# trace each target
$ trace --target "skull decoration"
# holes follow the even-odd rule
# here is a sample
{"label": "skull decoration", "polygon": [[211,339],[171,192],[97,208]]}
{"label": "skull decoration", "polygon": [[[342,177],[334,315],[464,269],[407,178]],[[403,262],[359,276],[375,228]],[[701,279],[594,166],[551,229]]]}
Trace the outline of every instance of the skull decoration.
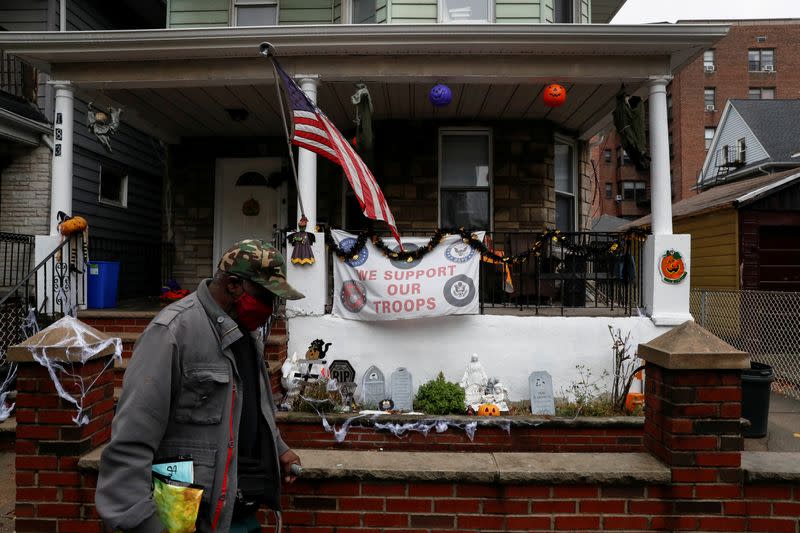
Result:
{"label": "skull decoration", "polygon": [[550,107],[558,107],[562,105],[566,102],[566,89],[561,84],[550,84],[544,88],[543,100],[545,104]]}

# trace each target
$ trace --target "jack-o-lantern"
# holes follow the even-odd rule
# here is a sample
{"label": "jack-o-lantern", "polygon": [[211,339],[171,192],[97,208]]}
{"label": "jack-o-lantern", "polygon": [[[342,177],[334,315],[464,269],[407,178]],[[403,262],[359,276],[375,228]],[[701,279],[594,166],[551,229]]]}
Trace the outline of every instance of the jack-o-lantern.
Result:
{"label": "jack-o-lantern", "polygon": [[559,84],[550,84],[544,88],[543,100],[545,104],[550,107],[559,107],[565,103],[567,94],[565,87]]}
{"label": "jack-o-lantern", "polygon": [[59,231],[63,236],[67,236],[84,231],[88,226],[88,222],[82,217],[76,216],[64,219],[59,225]]}
{"label": "jack-o-lantern", "polygon": [[684,261],[680,253],[674,250],[668,250],[662,257],[660,264],[660,269],[663,281],[670,283],[678,283],[684,279],[687,274]]}
{"label": "jack-o-lantern", "polygon": [[478,416],[500,416],[500,411],[499,407],[495,404],[480,404],[478,411]]}

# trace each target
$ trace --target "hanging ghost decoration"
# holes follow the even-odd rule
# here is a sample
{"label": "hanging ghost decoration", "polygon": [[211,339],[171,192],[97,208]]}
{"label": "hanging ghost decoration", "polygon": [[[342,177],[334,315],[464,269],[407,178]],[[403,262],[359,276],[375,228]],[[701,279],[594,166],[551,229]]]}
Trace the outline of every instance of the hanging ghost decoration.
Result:
{"label": "hanging ghost decoration", "polygon": [[122,109],[110,107],[106,110],[94,107],[93,102],[89,102],[87,109],[87,127],[96,137],[108,153],[112,153],[110,142],[110,137],[115,134],[119,126],[119,119]]}

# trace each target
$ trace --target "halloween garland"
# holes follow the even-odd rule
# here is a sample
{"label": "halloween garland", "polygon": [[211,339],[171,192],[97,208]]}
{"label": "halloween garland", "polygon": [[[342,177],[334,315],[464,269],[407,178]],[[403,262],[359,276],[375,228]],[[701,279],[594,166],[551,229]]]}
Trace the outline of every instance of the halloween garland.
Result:
{"label": "halloween garland", "polygon": [[597,241],[585,244],[575,244],[567,241],[567,236],[558,230],[545,230],[536,235],[532,246],[527,250],[513,256],[508,256],[503,253],[491,249],[473,233],[463,228],[453,229],[437,229],[427,244],[414,250],[396,251],[386,245],[381,236],[371,230],[363,231],[358,234],[354,245],[347,249],[342,249],[333,238],[329,226],[324,226],[325,243],[340,260],[356,259],[365,246],[368,240],[386,256],[394,260],[412,262],[420,259],[429,253],[448,235],[459,235],[465,243],[481,254],[482,258],[490,262],[510,264],[520,264],[529,260],[531,256],[539,257],[546,243],[550,242],[561,245],[570,253],[591,257],[599,257],[617,252],[622,249],[625,243],[634,240],[643,240],[647,234],[643,229],[632,228],[613,241]]}

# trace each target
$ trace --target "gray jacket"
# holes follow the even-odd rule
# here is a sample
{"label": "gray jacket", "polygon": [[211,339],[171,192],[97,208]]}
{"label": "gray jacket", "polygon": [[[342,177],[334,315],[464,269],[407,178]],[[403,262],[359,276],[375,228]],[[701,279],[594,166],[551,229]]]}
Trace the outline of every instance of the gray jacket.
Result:
{"label": "gray jacket", "polygon": [[[212,299],[207,280],[200,284],[197,292],[165,308],[150,324],[135,345],[133,356],[125,373],[123,390],[112,426],[112,438],[102,455],[96,492],[96,503],[99,514],[113,530],[121,529],[126,532],[161,533],[163,525],[155,513],[151,487],[151,470],[154,459],[191,455],[194,462],[194,482],[205,487],[197,525],[197,532],[228,531],[235,499],[237,479],[237,449],[241,404],[236,398],[242,384],[230,345],[243,336],[236,324]],[[274,404],[264,361],[260,357],[261,410],[274,437],[276,458],[288,450],[277,429],[274,416]],[[273,472],[280,480],[280,467],[277,460]],[[257,353],[263,353],[263,344],[256,338]]]}

